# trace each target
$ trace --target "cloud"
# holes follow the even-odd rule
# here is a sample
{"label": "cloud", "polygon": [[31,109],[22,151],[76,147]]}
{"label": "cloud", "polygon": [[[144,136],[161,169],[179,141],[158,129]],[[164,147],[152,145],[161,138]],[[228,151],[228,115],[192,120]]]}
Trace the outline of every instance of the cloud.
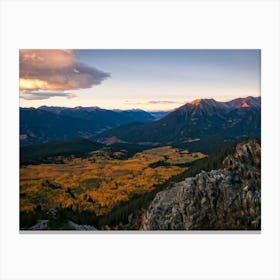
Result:
{"label": "cloud", "polygon": [[[29,91],[31,92],[40,90],[45,91],[58,91],[62,92],[68,90],[72,90],[89,88],[93,86],[101,84],[106,79],[110,77],[110,74],[84,64],[77,61],[74,50],[20,50],[20,91]],[[39,97],[39,91],[35,95]],[[48,97],[48,94],[44,95]],[[69,94],[65,94],[67,97]]]}
{"label": "cloud", "polygon": [[20,92],[20,98],[27,100],[39,100],[48,99],[52,97],[67,97],[68,99],[73,98],[77,97],[76,96],[74,93],[64,92],[52,92],[38,91],[40,92],[35,91],[29,92],[31,91],[22,91],[24,92]]}
{"label": "cloud", "polygon": [[182,102],[173,101],[165,100],[153,100],[142,102],[136,102],[127,100],[125,101],[127,104],[136,105],[141,105],[158,104],[181,104]]}
{"label": "cloud", "polygon": [[164,100],[160,100],[154,101],[156,100],[152,100],[147,102],[149,104],[177,104],[181,103],[181,102]]}

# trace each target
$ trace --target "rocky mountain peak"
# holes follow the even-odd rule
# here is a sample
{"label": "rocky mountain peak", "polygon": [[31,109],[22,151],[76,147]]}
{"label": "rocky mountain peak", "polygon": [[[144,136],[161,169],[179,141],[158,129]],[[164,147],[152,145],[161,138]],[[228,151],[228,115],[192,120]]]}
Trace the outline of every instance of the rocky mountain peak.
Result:
{"label": "rocky mountain peak", "polygon": [[198,106],[201,102],[202,99],[196,99],[190,103],[193,105]]}
{"label": "rocky mountain peak", "polygon": [[260,144],[255,140],[251,140],[237,145],[234,153],[226,157],[223,162],[223,169],[215,170],[208,172],[202,171],[194,177],[188,178],[176,184],[169,189],[158,193],[150,205],[145,213],[141,227],[144,230],[237,230],[260,230],[261,214],[261,175],[260,177],[261,149]]}
{"label": "rocky mountain peak", "polygon": [[242,108],[246,108],[250,107],[246,101],[244,101],[241,106]]}
{"label": "rocky mountain peak", "polygon": [[231,110],[241,108],[247,108],[251,107],[257,109],[255,108],[260,108],[260,97],[256,97],[248,96],[249,97],[242,98],[238,98],[231,101],[225,102],[216,101],[216,100],[212,98],[208,99],[196,99],[193,101],[189,103],[187,103],[180,108],[183,108],[188,109],[196,107],[203,109],[211,107],[214,109],[226,109],[230,111]]}
{"label": "rocky mountain peak", "polygon": [[211,98],[209,99],[196,99],[193,101],[188,104],[190,104],[196,106],[203,106],[207,105],[212,106],[214,105],[214,107],[216,103],[218,103],[217,101]]}
{"label": "rocky mountain peak", "polygon": [[242,108],[247,108],[256,109],[260,109],[261,103],[261,97],[255,97],[249,96],[245,98],[238,98],[229,102],[228,103],[231,108],[237,108],[235,109]]}

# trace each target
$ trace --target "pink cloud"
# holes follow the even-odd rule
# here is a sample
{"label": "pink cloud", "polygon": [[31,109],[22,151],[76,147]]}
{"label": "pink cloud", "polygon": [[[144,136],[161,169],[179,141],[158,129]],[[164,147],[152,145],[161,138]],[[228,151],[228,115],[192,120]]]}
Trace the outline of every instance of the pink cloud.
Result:
{"label": "pink cloud", "polygon": [[20,50],[20,91],[37,91],[42,90],[62,92],[68,90],[82,89],[89,88],[93,86],[101,84],[106,79],[110,77],[110,74],[97,69],[93,67],[88,66],[77,61],[74,50],[33,50]]}

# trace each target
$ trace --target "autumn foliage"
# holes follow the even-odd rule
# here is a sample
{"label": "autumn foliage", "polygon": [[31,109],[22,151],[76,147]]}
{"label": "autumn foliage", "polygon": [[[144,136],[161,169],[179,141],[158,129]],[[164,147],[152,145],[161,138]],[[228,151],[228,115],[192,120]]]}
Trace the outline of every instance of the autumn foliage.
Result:
{"label": "autumn foliage", "polygon": [[59,157],[59,164],[56,157],[53,163],[22,166],[20,172],[20,208],[21,212],[31,212],[39,208],[45,210],[53,207],[70,208],[75,211],[87,211],[94,212],[97,216],[106,214],[115,206],[121,202],[127,201],[133,196],[150,191],[155,186],[163,183],[170,178],[181,173],[188,168],[183,165],[206,156],[201,153],[189,153],[188,151],[176,149],[169,146],[165,146],[139,152],[129,158],[121,159],[121,150],[112,155],[104,149],[91,152],[88,156],[83,158],[77,157]]}

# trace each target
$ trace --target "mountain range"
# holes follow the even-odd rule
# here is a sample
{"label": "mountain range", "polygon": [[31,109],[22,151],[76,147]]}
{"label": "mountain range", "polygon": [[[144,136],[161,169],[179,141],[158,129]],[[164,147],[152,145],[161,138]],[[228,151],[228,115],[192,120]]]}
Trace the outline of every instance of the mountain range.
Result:
{"label": "mountain range", "polygon": [[73,108],[48,106],[42,106],[38,108],[20,108],[20,141],[22,146],[23,145],[43,143],[55,140],[64,140],[78,137],[89,138],[104,131],[124,124],[136,122],[144,123],[156,120],[158,116],[156,111],[155,116],[151,113],[139,109],[129,110],[107,110],[96,107],[81,107],[81,106]]}
{"label": "mountain range", "polygon": [[240,98],[227,102],[219,102],[212,99],[198,99],[186,104],[171,112],[160,120],[143,124],[139,123],[134,125],[126,126],[122,126],[105,132],[100,134],[98,140],[104,142],[108,139],[114,137],[115,141],[132,142],[134,143],[167,144],[195,142],[204,137],[222,136],[225,137],[260,137],[261,113],[261,97],[247,97],[245,98]]}
{"label": "mountain range", "polygon": [[260,137],[261,115],[261,97],[250,97],[240,98],[227,102],[219,102],[213,99],[198,99],[184,105],[170,112],[148,112],[141,110],[107,110],[96,107],[77,107],[73,108],[61,107],[52,107],[42,106],[38,108],[20,108],[20,141],[22,146],[32,144],[44,143],[55,140],[64,140],[79,137],[92,139],[106,144],[119,143],[124,143],[156,146],[164,144],[170,145],[177,144],[183,144],[194,145],[198,141],[208,141],[207,138],[216,139],[217,137],[228,138]]}

